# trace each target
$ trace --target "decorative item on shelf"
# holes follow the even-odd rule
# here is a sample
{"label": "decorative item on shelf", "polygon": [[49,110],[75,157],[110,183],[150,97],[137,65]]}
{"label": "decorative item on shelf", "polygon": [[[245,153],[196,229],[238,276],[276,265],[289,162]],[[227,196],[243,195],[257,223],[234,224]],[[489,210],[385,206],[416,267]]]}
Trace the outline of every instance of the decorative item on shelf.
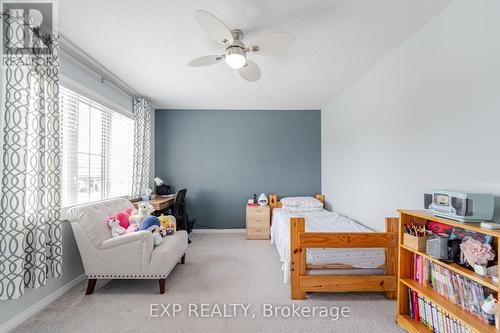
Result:
{"label": "decorative item on shelf", "polygon": [[267,206],[268,202],[268,199],[266,195],[264,194],[266,193],[261,193],[258,199],[258,202],[260,206]]}
{"label": "decorative item on shelf", "polygon": [[433,234],[427,238],[426,247],[426,251],[428,255],[434,258],[442,260],[449,260],[448,245],[448,238],[439,236],[438,234]]}
{"label": "decorative item on shelf", "polygon": [[490,276],[494,282],[498,284],[498,265],[496,264],[492,266],[491,266],[486,269],[486,274],[489,278]]}
{"label": "decorative item on shelf", "polygon": [[495,326],[498,331],[500,328],[498,313],[498,301],[490,294],[486,300],[482,304],[481,308],[486,314],[490,315],[494,315],[495,319]]}
{"label": "decorative item on shelf", "polygon": [[269,205],[271,206],[275,206],[277,202],[277,196],[273,194],[270,194],[269,197]]}
{"label": "decorative item on shelf", "polygon": [[486,275],[486,270],[488,261],[493,260],[495,256],[495,253],[492,248],[490,244],[480,242],[476,239],[472,238],[465,238],[463,242],[459,245],[463,256],[466,262],[473,267],[474,271],[478,274],[484,276]]}
{"label": "decorative item on shelf", "polygon": [[256,194],[254,194],[253,197],[254,198],[248,199],[247,204],[247,206],[254,207],[254,206],[258,206],[259,204],[258,205]]}

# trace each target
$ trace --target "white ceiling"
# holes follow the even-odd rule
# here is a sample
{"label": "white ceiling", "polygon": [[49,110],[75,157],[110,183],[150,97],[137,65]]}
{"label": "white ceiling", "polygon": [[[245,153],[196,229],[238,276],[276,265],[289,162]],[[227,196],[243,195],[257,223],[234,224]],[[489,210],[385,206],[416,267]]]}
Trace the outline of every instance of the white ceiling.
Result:
{"label": "white ceiling", "polygon": [[[453,0],[238,0],[173,1],[151,0],[59,0],[59,32],[136,90],[148,98],[159,108],[292,109],[319,109],[373,66]],[[263,32],[284,31],[293,33],[298,38],[286,55],[266,56],[248,55],[262,69],[262,78],[256,84],[243,81],[236,72],[222,63],[202,68],[189,68],[187,61],[199,56],[223,53],[223,48],[208,38],[195,22],[194,13],[197,9],[204,9],[219,17],[230,28],[240,28],[245,34],[244,43]]]}

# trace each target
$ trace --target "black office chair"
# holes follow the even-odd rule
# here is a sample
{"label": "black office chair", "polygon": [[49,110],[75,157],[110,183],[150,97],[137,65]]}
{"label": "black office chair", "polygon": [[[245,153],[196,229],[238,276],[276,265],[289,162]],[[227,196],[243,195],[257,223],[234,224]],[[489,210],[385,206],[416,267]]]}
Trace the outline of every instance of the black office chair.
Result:
{"label": "black office chair", "polygon": [[[187,189],[183,189],[177,192],[173,210],[173,214],[176,219],[177,227],[180,230],[187,230],[188,234],[192,231],[194,220],[189,222],[186,206],[186,195]],[[191,242],[188,238],[188,242],[191,243]]]}
{"label": "black office chair", "polygon": [[176,197],[173,208],[173,214],[176,219],[177,227],[182,230],[186,230],[186,201],[185,201],[187,189],[181,189],[176,195]]}

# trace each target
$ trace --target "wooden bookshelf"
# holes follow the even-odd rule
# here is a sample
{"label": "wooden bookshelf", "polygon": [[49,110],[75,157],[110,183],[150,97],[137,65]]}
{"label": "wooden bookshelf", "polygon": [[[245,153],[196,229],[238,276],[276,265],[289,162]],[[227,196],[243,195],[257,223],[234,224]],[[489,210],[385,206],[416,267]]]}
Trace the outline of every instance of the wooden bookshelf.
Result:
{"label": "wooden bookshelf", "polygon": [[479,224],[466,223],[462,223],[452,220],[433,216],[429,212],[421,210],[398,210],[400,216],[399,225],[398,270],[397,301],[397,324],[408,332],[431,332],[431,330],[420,322],[411,318],[409,305],[408,288],[412,289],[438,306],[441,310],[458,319],[465,325],[469,327],[473,332],[482,333],[499,333],[500,330],[496,330],[495,325],[489,325],[477,317],[472,313],[453,303],[445,297],[440,295],[431,288],[418,282],[413,280],[413,261],[414,253],[449,270],[495,291],[498,293],[499,289],[498,285],[490,278],[481,276],[472,271],[462,267],[456,264],[442,261],[429,256],[424,252],[415,250],[404,245],[403,242],[404,224],[409,224],[424,225],[430,221],[434,221],[468,230],[490,235],[494,237],[493,245],[496,252],[500,253],[499,231],[480,228]]}

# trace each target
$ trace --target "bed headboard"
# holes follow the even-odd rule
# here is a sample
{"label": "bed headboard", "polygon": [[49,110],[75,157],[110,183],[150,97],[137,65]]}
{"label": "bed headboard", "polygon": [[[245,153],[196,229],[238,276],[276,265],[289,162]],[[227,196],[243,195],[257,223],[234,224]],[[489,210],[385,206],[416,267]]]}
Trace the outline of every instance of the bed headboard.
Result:
{"label": "bed headboard", "polygon": [[[282,207],[282,203],[278,200],[277,195],[273,194],[270,194],[269,197],[269,205],[272,212],[272,209],[276,208],[280,208]],[[325,203],[325,195],[321,194],[316,194],[315,197],[318,200],[323,203],[323,206]]]}

